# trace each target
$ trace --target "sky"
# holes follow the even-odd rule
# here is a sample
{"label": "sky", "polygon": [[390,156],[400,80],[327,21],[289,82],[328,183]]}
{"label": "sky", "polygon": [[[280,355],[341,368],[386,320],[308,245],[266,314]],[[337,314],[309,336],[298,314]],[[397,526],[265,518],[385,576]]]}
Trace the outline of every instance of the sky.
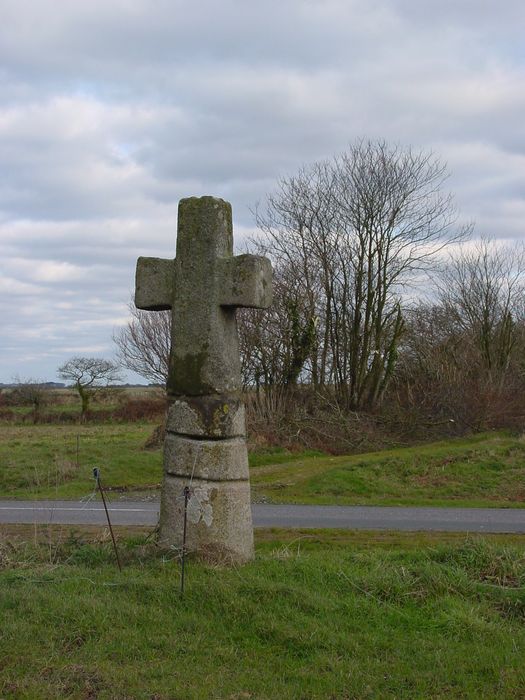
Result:
{"label": "sky", "polygon": [[252,210],[274,189],[279,178],[296,173],[300,166],[341,153],[357,138],[379,139],[433,152],[447,164],[451,177],[446,181],[465,222],[475,221],[475,235],[513,241],[523,239],[525,220],[525,3],[519,0],[390,0],[111,0],[0,0],[0,351],[0,382],[10,383],[14,378],[57,381],[57,368],[73,355],[114,358],[113,334],[127,321],[137,256],[175,257],[177,204],[181,197],[209,194],[232,202],[237,245],[256,230]]}

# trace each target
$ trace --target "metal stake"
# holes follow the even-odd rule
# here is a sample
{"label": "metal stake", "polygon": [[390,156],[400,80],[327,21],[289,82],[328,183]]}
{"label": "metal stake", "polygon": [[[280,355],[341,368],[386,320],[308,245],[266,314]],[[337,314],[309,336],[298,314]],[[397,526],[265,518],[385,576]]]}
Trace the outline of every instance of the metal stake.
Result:
{"label": "metal stake", "polygon": [[188,502],[190,495],[190,491],[189,486],[186,486],[183,491],[184,495],[184,507],[183,530],[182,550],[181,571],[181,582],[180,595],[182,599],[184,593],[185,575],[186,542],[187,522],[187,508]]}
{"label": "metal stake", "polygon": [[93,475],[96,480],[102,499],[105,511],[110,532],[113,544],[116,560],[118,565],[119,571],[122,571],[122,568],[115,539],[107,506],[104,493],[101,482],[100,475],[100,470],[97,468],[93,468]]}

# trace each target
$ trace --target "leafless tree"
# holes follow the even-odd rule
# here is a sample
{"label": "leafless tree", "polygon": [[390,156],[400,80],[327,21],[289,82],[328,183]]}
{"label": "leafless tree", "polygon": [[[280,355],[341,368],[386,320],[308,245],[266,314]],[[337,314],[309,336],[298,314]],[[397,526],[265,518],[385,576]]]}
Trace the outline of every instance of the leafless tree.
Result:
{"label": "leafless tree", "polygon": [[509,246],[484,238],[473,246],[461,249],[458,254],[451,258],[438,282],[440,302],[460,329],[464,332],[464,337],[475,346],[483,370],[491,380],[501,380],[508,369],[518,337],[519,324],[525,319],[525,246],[521,243]]}
{"label": "leafless tree", "polygon": [[264,210],[257,209],[257,221],[262,233],[258,242],[277,263],[296,273],[292,284],[315,331],[309,354],[312,381],[315,386],[333,385],[341,402],[349,409],[372,408],[380,403],[391,378],[404,325],[401,292],[415,272],[429,267],[444,246],[467,235],[468,228],[456,226],[457,214],[450,194],[442,191],[447,175],[445,166],[432,154],[389,146],[384,142],[359,141],[339,157],[304,168],[296,176],[282,179],[276,192],[269,196]]}
{"label": "leafless tree", "polygon": [[436,293],[434,301],[420,304],[407,315],[407,331],[402,344],[396,383],[405,392],[408,403],[417,406],[435,417],[449,418],[475,429],[517,424],[524,410],[525,368],[525,257],[522,243],[511,246],[484,239],[476,243],[462,247],[453,254],[436,281]]}
{"label": "leafless tree", "polygon": [[165,385],[168,377],[169,361],[171,338],[171,311],[145,311],[137,309],[133,301],[129,305],[131,318],[127,325],[114,334],[113,338],[118,348],[118,361],[124,367],[135,372],[151,382]]}
{"label": "leafless tree", "polygon": [[307,380],[309,367],[305,367],[315,343],[315,323],[299,291],[295,286],[295,274],[281,266],[274,270],[274,301],[270,309],[264,310],[242,309],[238,315],[243,383],[245,387],[259,388],[264,385],[267,390],[272,387],[289,387],[296,384],[300,378]]}
{"label": "leafless tree", "polygon": [[110,361],[100,358],[78,357],[73,357],[61,366],[58,370],[58,375],[62,378],[68,381],[72,381],[79,395],[81,402],[81,417],[84,418],[89,406],[90,399],[97,389],[122,380],[118,365]]}
{"label": "leafless tree", "polygon": [[32,406],[33,420],[36,424],[38,420],[42,406],[46,403],[47,395],[47,391],[44,380],[32,378],[21,378],[17,375],[14,379],[15,387],[12,393],[12,398],[18,403]]}

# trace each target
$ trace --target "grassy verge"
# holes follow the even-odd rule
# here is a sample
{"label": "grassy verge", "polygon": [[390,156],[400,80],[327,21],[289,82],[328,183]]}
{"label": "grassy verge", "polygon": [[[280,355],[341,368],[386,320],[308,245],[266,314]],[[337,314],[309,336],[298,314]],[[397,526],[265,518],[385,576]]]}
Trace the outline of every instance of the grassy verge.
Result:
{"label": "grassy verge", "polygon": [[2,661],[0,696],[4,698],[122,698],[167,700],[174,698],[305,698],[523,698],[525,638],[525,562],[523,538],[476,539],[431,535],[416,548],[412,539],[394,533],[377,536],[344,532],[289,534],[265,531],[258,534],[256,561],[240,569],[214,569],[192,561],[187,568],[187,593],[182,601],[178,595],[179,565],[174,552],[161,552],[141,536],[119,542],[126,567],[121,575],[116,571],[108,541],[73,533],[40,545],[39,538],[5,537],[0,547],[0,657]]}
{"label": "grassy verge", "polygon": [[287,463],[263,464],[252,468],[251,481],[255,499],[276,502],[322,504],[483,506],[494,507],[523,507],[525,503],[525,439],[501,434],[484,434],[468,438],[366,454],[339,457],[319,456],[296,459]]}
{"label": "grassy verge", "polygon": [[144,451],[144,444],[153,431],[154,423],[126,423],[119,424],[85,425],[70,425],[0,426],[0,489],[3,497],[34,498],[78,498],[88,494],[93,490],[92,468],[96,466],[101,467],[103,482],[119,491],[141,491],[158,488],[161,480],[161,451]]}
{"label": "grassy verge", "polygon": [[[525,506],[525,439],[508,435],[491,433],[468,438],[366,454],[336,457],[314,452],[291,454],[281,449],[250,454],[251,480],[254,500],[278,503],[465,506],[521,507]],[[13,426],[0,424],[0,489],[3,497],[28,498],[78,498],[89,494],[93,487],[92,467],[100,466],[105,485],[128,497],[157,496],[161,478],[161,450],[145,450],[144,445],[156,424],[131,422],[110,424]],[[79,448],[77,465],[77,436]]]}

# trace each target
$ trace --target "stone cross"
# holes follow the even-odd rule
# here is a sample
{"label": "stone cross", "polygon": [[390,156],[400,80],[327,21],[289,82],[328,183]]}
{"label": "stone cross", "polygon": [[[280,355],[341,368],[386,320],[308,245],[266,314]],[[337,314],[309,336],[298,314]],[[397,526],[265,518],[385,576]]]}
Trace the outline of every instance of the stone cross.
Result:
{"label": "stone cross", "polygon": [[272,293],[272,273],[269,259],[252,255],[233,256],[233,235],[231,205],[223,200],[211,197],[182,199],[179,204],[176,255],[175,260],[141,257],[137,262],[135,303],[138,308],[150,310],[172,309],[172,336],[169,374],[167,385],[169,402],[164,450],[164,471],[161,503],[159,539],[162,543],[182,547],[184,512],[184,487],[190,487],[187,514],[186,548],[211,557],[240,562],[253,558],[253,535],[244,410],[241,394],[240,359],[235,311],[237,307],[267,308],[270,304]]}

